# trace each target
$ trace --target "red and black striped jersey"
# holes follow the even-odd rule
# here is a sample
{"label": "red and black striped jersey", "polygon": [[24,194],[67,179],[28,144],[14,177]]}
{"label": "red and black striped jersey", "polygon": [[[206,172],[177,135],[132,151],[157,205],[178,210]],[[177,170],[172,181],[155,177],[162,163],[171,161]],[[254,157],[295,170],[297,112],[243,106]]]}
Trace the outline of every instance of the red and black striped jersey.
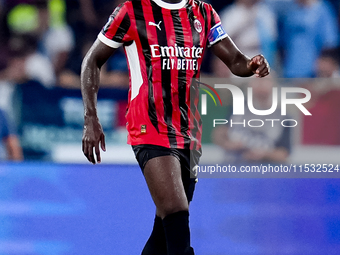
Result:
{"label": "red and black striped jersey", "polygon": [[119,5],[114,11],[98,36],[99,40],[108,46],[116,48],[123,45],[127,58],[130,75],[130,85],[127,114],[128,143],[132,145],[150,144],[174,148],[184,148],[199,149],[201,145],[201,121],[198,109],[198,85],[193,81],[199,77],[200,69],[205,48],[221,40],[227,36],[222,27],[219,16],[209,4],[196,0],[183,0],[179,3],[173,4],[167,3],[161,0],[132,0]]}

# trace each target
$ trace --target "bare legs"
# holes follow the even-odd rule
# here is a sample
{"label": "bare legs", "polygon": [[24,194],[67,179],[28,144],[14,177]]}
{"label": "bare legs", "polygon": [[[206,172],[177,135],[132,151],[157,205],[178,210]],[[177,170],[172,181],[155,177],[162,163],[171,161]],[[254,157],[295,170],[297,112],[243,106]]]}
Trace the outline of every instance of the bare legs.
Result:
{"label": "bare legs", "polygon": [[151,195],[156,206],[156,216],[153,231],[141,255],[190,255],[194,254],[193,250],[190,246],[190,238],[189,223],[188,219],[189,215],[188,211],[189,205],[182,180],[181,167],[179,160],[173,156],[161,156],[150,159],[146,164],[144,170],[144,175]]}
{"label": "bare legs", "polygon": [[180,211],[188,211],[188,203],[181,177],[181,168],[179,160],[173,156],[161,156],[149,160],[145,166],[144,175],[152,197],[157,209],[156,214],[163,219],[168,215]]}

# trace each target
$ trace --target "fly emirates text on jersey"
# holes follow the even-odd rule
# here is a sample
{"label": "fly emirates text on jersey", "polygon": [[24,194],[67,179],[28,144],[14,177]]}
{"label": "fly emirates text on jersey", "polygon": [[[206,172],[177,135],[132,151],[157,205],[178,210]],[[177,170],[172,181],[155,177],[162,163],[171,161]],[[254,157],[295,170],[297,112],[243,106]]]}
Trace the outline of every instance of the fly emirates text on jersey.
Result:
{"label": "fly emirates text on jersey", "polygon": [[165,70],[198,70],[199,67],[198,62],[198,58],[202,58],[203,52],[203,47],[195,47],[197,46],[189,47],[181,47],[176,44],[173,46],[161,46],[157,44],[153,44],[155,45],[150,45],[151,50],[151,54],[153,58],[162,58],[162,69]]}

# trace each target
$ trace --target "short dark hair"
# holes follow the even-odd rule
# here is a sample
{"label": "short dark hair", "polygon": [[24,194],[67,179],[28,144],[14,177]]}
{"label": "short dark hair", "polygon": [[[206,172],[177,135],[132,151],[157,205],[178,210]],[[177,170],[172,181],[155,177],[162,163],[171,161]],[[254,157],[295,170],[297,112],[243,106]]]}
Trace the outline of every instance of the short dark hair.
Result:
{"label": "short dark hair", "polygon": [[340,49],[338,48],[327,48],[322,50],[319,56],[319,58],[329,58],[333,60],[337,65],[340,65]]}

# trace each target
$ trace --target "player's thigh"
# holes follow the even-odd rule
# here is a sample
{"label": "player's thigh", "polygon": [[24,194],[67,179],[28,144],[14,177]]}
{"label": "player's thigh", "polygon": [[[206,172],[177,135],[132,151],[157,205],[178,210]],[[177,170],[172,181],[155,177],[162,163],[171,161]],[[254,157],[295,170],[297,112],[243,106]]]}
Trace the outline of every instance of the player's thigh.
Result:
{"label": "player's thigh", "polygon": [[185,191],[182,180],[181,173],[181,166],[179,160],[173,156],[169,155],[167,156],[162,156],[153,158],[148,161],[145,166],[144,171],[144,175],[150,192],[158,211],[162,214],[169,214],[177,211],[184,210],[188,210],[188,203]]}

